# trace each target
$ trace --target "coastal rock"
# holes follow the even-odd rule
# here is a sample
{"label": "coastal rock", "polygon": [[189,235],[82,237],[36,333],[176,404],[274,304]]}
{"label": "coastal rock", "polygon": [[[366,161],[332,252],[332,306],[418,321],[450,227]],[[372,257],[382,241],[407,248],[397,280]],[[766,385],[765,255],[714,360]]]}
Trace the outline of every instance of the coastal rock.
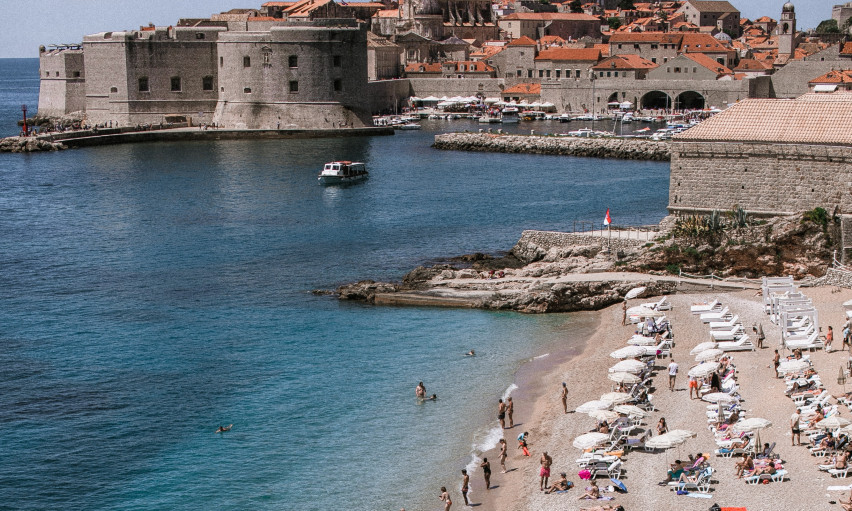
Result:
{"label": "coastal rock", "polygon": [[498,135],[487,133],[450,133],[436,135],[434,147],[438,149],[451,150],[544,154],[641,160],[666,161],[670,160],[670,148],[668,142],[643,139],[595,138],[506,135]]}
{"label": "coastal rock", "polygon": [[376,293],[390,293],[398,290],[398,286],[390,283],[380,283],[370,280],[364,280],[356,283],[340,286],[336,291],[340,299],[364,301],[369,303],[373,303],[375,298]]}
{"label": "coastal rock", "polygon": [[35,137],[7,137],[0,140],[0,152],[14,152],[16,153],[29,152],[54,151],[68,149],[64,144]]}

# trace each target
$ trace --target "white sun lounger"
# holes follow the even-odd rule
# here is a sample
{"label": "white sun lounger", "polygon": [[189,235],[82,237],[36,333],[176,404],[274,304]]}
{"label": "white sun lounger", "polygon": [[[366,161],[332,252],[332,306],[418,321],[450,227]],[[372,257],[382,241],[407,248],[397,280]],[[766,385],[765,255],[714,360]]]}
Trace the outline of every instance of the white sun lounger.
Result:
{"label": "white sun lounger", "polygon": [[693,314],[697,314],[706,313],[711,311],[716,310],[721,308],[721,304],[717,298],[714,301],[710,303],[696,304],[691,306],[690,309]]}
{"label": "white sun lounger", "polygon": [[708,323],[712,321],[720,321],[728,319],[732,316],[727,306],[722,309],[718,311],[704,313],[700,315],[700,319],[705,323]]}
{"label": "white sun lounger", "polygon": [[745,331],[742,325],[736,325],[728,330],[724,330],[712,331],[710,333],[713,341],[734,341],[745,335]]}
{"label": "white sun lounger", "polygon": [[730,320],[724,321],[711,321],[709,324],[711,330],[726,330],[740,323],[738,315],[734,315]]}
{"label": "white sun lounger", "polygon": [[750,340],[748,335],[743,335],[741,338],[735,341],[724,341],[718,343],[717,348],[723,351],[755,351],[755,346]]}

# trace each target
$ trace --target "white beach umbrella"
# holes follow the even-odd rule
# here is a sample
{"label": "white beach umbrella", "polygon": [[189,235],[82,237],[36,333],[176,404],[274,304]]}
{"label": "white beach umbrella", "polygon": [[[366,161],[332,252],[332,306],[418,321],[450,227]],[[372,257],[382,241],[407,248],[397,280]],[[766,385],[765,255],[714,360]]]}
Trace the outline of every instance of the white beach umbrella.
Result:
{"label": "white beach umbrella", "polygon": [[810,363],[807,361],[799,359],[794,359],[779,363],[781,364],[778,367],[777,372],[782,374],[793,373],[801,372],[810,367]]}
{"label": "white beach umbrella", "polygon": [[744,419],[736,423],[732,426],[736,432],[750,432],[757,431],[768,428],[772,426],[772,422],[766,419],[757,417],[751,417],[753,418]]}
{"label": "white beach umbrella", "polygon": [[633,374],[625,372],[616,372],[608,375],[609,379],[617,383],[630,385],[641,382],[641,378]]}
{"label": "white beach umbrella", "polygon": [[693,438],[697,436],[697,433],[690,430],[675,429],[677,430],[672,430],[666,433],[666,435],[669,435],[675,438],[680,438],[684,440],[684,441],[689,438]]}
{"label": "white beach umbrella", "polygon": [[712,349],[717,347],[717,342],[702,342],[693,348],[690,352],[691,355],[695,355],[705,350]]}
{"label": "white beach umbrella", "polygon": [[701,397],[703,400],[711,403],[730,404],[738,401],[737,398],[729,394],[721,392],[716,392],[712,393],[708,393]]}
{"label": "white beach umbrella", "polygon": [[[695,433],[689,432],[682,430],[676,430],[648,439],[644,446],[655,449],[667,449],[682,444],[691,436],[695,436]],[[691,435],[687,435],[683,433],[691,433]]]}
{"label": "white beach umbrella", "polygon": [[826,418],[819,422],[815,425],[817,428],[829,430],[833,430],[841,428],[850,425],[850,421],[840,416],[835,415],[830,417]]}
{"label": "white beach umbrella", "polygon": [[848,425],[839,429],[838,432],[839,433],[847,435],[852,435],[852,425]]}
{"label": "white beach umbrella", "polygon": [[659,344],[658,343],[655,338],[651,337],[643,336],[639,335],[635,335],[629,339],[628,339],[627,343],[630,345],[647,346]]}
{"label": "white beach umbrella", "polygon": [[705,377],[717,370],[719,366],[718,362],[704,362],[693,367],[688,371],[688,375],[694,377],[698,378]]}
{"label": "white beach umbrella", "polygon": [[594,432],[579,435],[573,442],[573,447],[580,449],[585,450],[602,444],[609,440],[609,435],[604,433]]}
{"label": "white beach umbrella", "polygon": [[629,394],[622,392],[611,392],[605,394],[601,396],[600,401],[607,403],[611,405],[625,403],[631,400],[632,398]]}
{"label": "white beach umbrella", "polygon": [[847,308],[852,308],[852,300],[845,301],[842,305]]}
{"label": "white beach umbrella", "polygon": [[619,413],[609,410],[593,410],[587,413],[590,417],[599,421],[610,421],[619,418]]}
{"label": "white beach umbrella", "polygon": [[637,357],[642,356],[646,354],[646,349],[641,346],[627,346],[619,349],[611,353],[610,356],[617,359],[628,359]]}
{"label": "white beach umbrella", "polygon": [[646,411],[634,405],[624,404],[621,404],[614,406],[613,411],[630,416],[635,417],[643,418],[647,415]]}
{"label": "white beach umbrella", "polygon": [[637,374],[642,372],[647,368],[646,364],[642,362],[634,360],[623,360],[610,368],[609,373],[625,372]]}
{"label": "white beach umbrella", "polygon": [[646,290],[646,286],[641,286],[632,289],[626,293],[625,298],[625,300],[628,300],[636,298],[640,295]]}
{"label": "white beach umbrella", "polygon": [[593,400],[585,403],[576,408],[576,413],[587,413],[593,410],[598,410],[609,409],[612,405],[603,401],[597,400]]}
{"label": "white beach umbrella", "polygon": [[725,352],[719,349],[711,348],[698,353],[695,359],[698,362],[705,362],[709,361],[718,360]]}

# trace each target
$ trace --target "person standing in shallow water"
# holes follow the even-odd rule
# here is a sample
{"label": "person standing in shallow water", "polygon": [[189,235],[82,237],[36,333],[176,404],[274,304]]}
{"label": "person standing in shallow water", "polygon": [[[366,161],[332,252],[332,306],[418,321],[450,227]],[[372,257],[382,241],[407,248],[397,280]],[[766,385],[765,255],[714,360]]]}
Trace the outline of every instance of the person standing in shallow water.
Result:
{"label": "person standing in shallow water", "polygon": [[469,476],[466,469],[462,469],[461,471],[463,478],[461,490],[463,497],[465,506],[470,506],[467,495],[469,490]]}
{"label": "person standing in shallow water", "polygon": [[485,482],[486,486],[486,490],[490,490],[490,483],[491,471],[490,464],[487,458],[483,458],[483,460],[480,466],[483,470],[483,475]]}
{"label": "person standing in shallow water", "polygon": [[415,394],[417,398],[425,398],[426,396],[426,390],[424,385],[422,381],[420,381],[415,390]]}
{"label": "person standing in shallow water", "polygon": [[444,511],[449,511],[452,505],[452,501],[447,491],[446,487],[441,487],[441,494],[438,498],[445,503]]}
{"label": "person standing in shallow water", "polygon": [[501,398],[498,401],[498,408],[497,417],[501,427],[501,429],[505,429],[506,405]]}
{"label": "person standing in shallow water", "polygon": [[513,418],[513,410],[514,404],[512,398],[508,396],[507,401],[506,413],[509,423],[508,429],[510,429],[514,427]]}

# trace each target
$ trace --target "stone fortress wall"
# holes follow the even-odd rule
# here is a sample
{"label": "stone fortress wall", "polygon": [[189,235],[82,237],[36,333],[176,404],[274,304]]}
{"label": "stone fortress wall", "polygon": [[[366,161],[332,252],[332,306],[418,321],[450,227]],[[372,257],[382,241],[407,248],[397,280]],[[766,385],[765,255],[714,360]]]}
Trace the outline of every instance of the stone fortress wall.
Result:
{"label": "stone fortress wall", "polygon": [[[59,116],[76,111],[85,111],[86,120],[91,124],[116,123],[120,125],[155,124],[184,118],[194,124],[217,123],[221,126],[254,129],[320,129],[370,126],[366,64],[366,27],[350,19],[298,22],[277,22],[232,32],[225,27],[161,27],[124,32],[106,32],[85,36],[81,50],[42,51],[40,55],[41,91],[38,113],[43,116]],[[296,56],[297,60],[291,67],[290,56]]]}
{"label": "stone fortress wall", "polygon": [[848,193],[852,185],[852,147],[823,145],[677,141],[671,143],[671,162],[669,210],[677,214],[702,213],[714,210],[728,210],[736,205],[756,214],[786,214],[812,209],[817,206],[824,207],[830,214],[836,207],[841,212],[852,212],[852,196]]}

